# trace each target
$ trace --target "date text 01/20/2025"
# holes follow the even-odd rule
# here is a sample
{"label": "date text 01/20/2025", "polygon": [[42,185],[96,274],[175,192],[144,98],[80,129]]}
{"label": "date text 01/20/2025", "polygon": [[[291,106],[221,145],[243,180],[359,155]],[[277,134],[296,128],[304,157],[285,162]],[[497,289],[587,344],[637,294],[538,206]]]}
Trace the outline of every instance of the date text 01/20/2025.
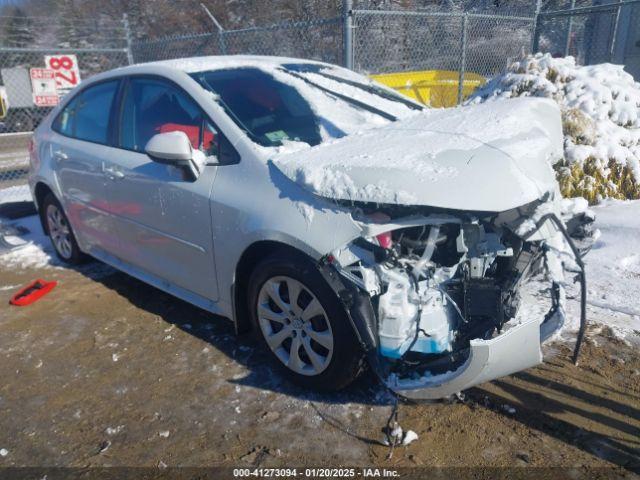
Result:
{"label": "date text 01/20/2025", "polygon": [[305,468],[304,470],[293,468],[251,468],[234,469],[233,474],[234,478],[245,478],[252,477],[265,478],[269,477],[282,478],[295,478],[297,477],[306,478],[391,478],[401,476],[397,470],[382,468],[368,468]]}

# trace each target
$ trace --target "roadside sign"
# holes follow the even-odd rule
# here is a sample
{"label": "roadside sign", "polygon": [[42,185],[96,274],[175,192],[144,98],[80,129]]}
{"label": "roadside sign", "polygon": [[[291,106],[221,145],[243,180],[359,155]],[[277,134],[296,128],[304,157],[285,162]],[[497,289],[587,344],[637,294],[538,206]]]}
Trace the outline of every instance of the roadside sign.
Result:
{"label": "roadside sign", "polygon": [[59,100],[58,91],[56,84],[56,72],[52,70],[43,68],[31,68],[30,71],[31,84],[34,104],[39,107],[53,106],[57,105]]}
{"label": "roadside sign", "polygon": [[62,96],[79,84],[81,80],[77,57],[73,54],[64,54],[60,55],[53,55],[45,56],[45,64],[46,68],[54,71],[58,93]]}

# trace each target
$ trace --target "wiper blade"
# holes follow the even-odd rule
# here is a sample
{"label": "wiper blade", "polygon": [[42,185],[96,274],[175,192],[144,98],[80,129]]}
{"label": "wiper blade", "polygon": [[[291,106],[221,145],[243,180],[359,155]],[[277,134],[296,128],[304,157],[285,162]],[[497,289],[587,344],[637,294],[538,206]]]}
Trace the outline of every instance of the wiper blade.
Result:
{"label": "wiper blade", "polygon": [[349,85],[367,92],[373,94],[380,96],[386,99],[400,103],[414,110],[423,111],[424,107],[404,98],[399,94],[395,95],[383,89],[374,86],[362,84],[361,83],[349,80],[326,73],[322,71],[316,71],[317,74],[326,78]]}
{"label": "wiper blade", "polygon": [[292,71],[282,68],[281,71],[301,80],[310,85],[333,96],[341,99],[357,107],[378,115],[390,121],[395,121],[399,118],[395,116],[377,108],[355,99],[343,94],[334,91],[316,83],[302,75]]}

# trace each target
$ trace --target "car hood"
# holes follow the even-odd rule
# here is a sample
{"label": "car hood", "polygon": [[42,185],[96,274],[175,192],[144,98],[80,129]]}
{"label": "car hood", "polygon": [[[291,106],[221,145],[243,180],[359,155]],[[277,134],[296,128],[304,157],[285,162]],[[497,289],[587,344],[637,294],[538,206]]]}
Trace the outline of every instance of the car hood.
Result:
{"label": "car hood", "polygon": [[429,110],[379,128],[371,129],[313,147],[300,149],[300,144],[284,145],[271,159],[274,165],[292,180],[320,196],[332,199],[405,205],[426,206],[464,210],[497,212],[511,209],[531,202],[558,188],[551,165],[563,157],[563,138],[560,111],[554,102],[544,99],[521,98],[441,110]]}

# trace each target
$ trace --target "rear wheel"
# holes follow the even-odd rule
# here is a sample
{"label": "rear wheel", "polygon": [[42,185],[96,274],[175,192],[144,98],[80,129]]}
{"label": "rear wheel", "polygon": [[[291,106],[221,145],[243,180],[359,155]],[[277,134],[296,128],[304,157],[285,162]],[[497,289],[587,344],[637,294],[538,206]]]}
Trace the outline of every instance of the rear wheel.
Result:
{"label": "rear wheel", "polygon": [[75,236],[61,205],[54,195],[50,193],[44,199],[42,206],[42,213],[48,232],[50,239],[58,257],[65,262],[71,264],[79,264],[84,262],[88,258],[79,249]]}
{"label": "rear wheel", "polygon": [[275,358],[279,366],[290,379],[304,387],[320,390],[335,390],[345,387],[355,379],[361,367],[363,354],[356,341],[345,311],[336,295],[310,261],[303,257],[277,255],[266,259],[257,266],[251,278],[249,292],[249,310],[259,337]]}

